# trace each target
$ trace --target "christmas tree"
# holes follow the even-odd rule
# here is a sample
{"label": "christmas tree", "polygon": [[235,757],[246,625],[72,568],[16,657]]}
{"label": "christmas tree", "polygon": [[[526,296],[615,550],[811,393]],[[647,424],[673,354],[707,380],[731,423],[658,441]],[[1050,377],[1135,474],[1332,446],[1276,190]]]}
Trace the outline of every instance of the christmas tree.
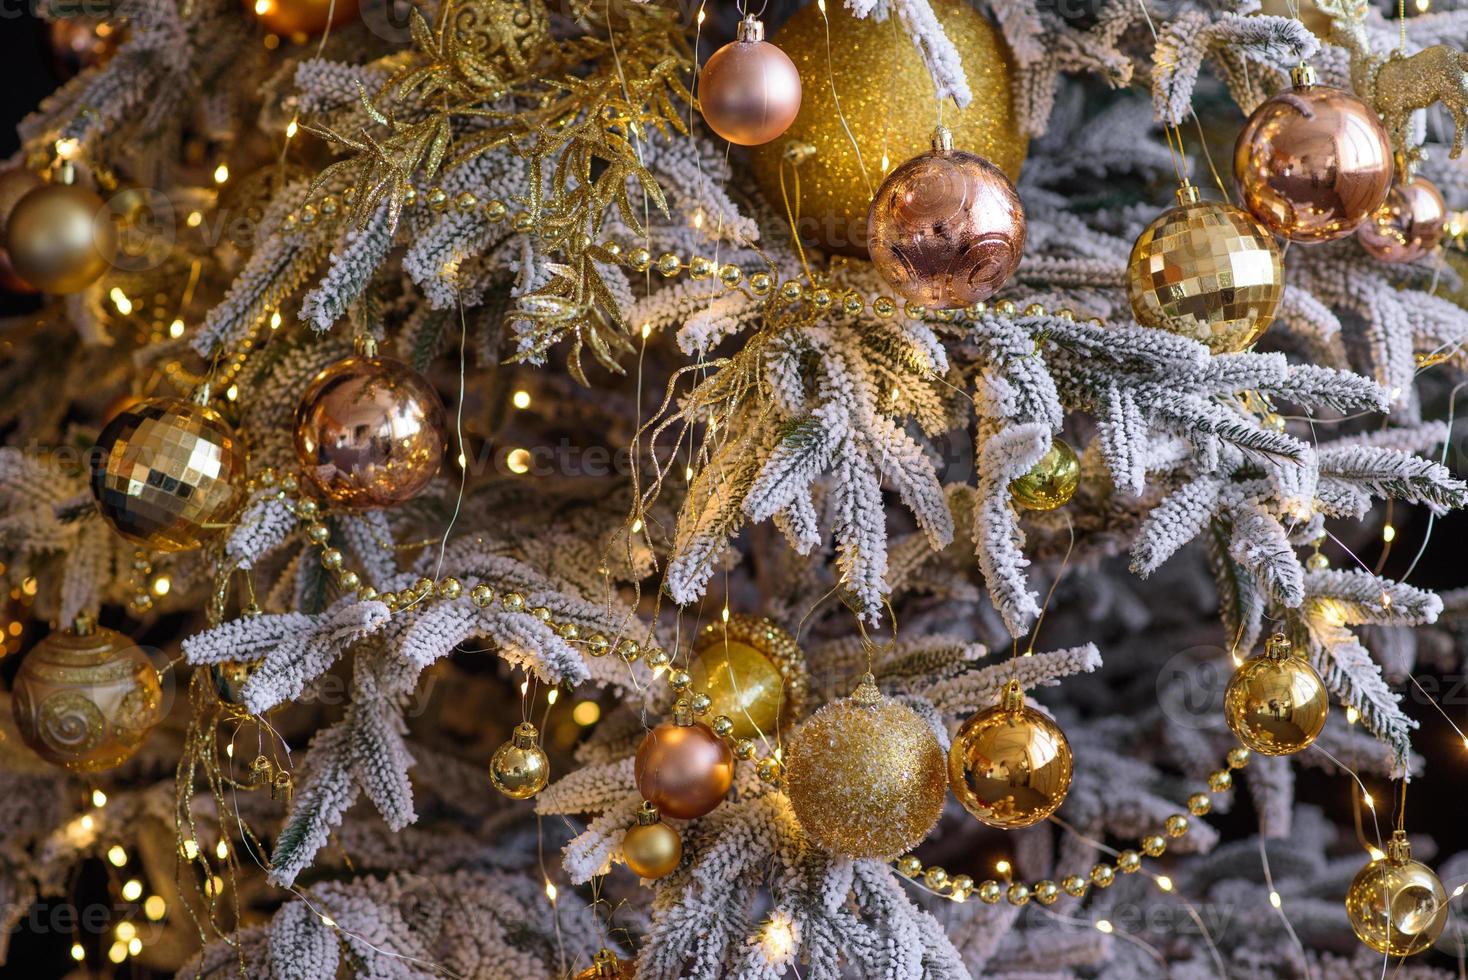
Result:
{"label": "christmas tree", "polygon": [[1454,977],[1463,969],[1457,703],[1468,598],[1451,546],[1468,489],[1450,468],[1467,321],[1461,259],[1468,21],[1455,2],[1160,3],[916,0],[719,7],[656,0],[114,0],[41,10],[69,79],[26,115],[0,187],[3,286],[31,306],[0,334],[0,552],[10,699],[0,749],[7,957],[24,975],[761,978]]}

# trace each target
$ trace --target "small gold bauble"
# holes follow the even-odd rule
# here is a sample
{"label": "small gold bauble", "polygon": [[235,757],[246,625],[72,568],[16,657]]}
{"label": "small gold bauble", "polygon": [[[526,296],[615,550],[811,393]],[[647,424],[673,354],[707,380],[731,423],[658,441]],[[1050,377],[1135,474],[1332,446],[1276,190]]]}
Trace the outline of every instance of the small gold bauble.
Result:
{"label": "small gold bauble", "polygon": [[539,733],[533,724],[522,722],[513,732],[512,739],[499,747],[493,755],[490,766],[491,784],[500,792],[511,799],[522,800],[532,797],[547,785],[549,773],[549,764],[546,754],[538,743]]}
{"label": "small gold bauble", "polygon": [[682,856],[682,843],[678,832],[661,821],[657,810],[650,803],[645,803],[638,813],[637,823],[626,832],[623,839],[623,856],[629,868],[641,878],[657,879],[665,876],[677,868]]}
{"label": "small gold bauble", "polygon": [[338,27],[357,19],[359,12],[359,0],[245,0],[245,4],[259,22],[269,31],[289,37],[316,35],[322,33],[329,27]]}
{"label": "small gold bauble", "polygon": [[126,539],[153,550],[169,552],[193,549],[225,530],[242,503],[246,459],[243,444],[219,415],[207,406],[175,399],[154,398],[137,402],[114,416],[100,433],[91,464],[91,490],[103,517]]}
{"label": "small gold bauble", "polygon": [[1041,511],[1052,510],[1067,504],[1072,498],[1080,482],[1080,464],[1074,451],[1063,439],[1055,438],[1049,450],[1027,473],[1011,482],[1009,488],[1012,500],[1020,507]]}
{"label": "small gold bauble", "polygon": [[634,980],[636,972],[636,961],[622,961],[610,949],[602,948],[594,956],[592,965],[576,974],[574,980]]}
{"label": "small gold bauble", "polygon": [[734,763],[731,748],[709,726],[693,721],[687,702],[680,701],[673,720],[658,725],[645,735],[635,758],[635,781],[641,795],[661,812],[677,819],[692,819],[709,813],[722,802],[733,782]]}
{"label": "small gold bauble", "polygon": [[46,761],[74,772],[94,772],[120,765],[135,753],[158,720],[161,708],[161,689],[157,673],[144,652],[125,635],[96,626],[82,616],[72,630],[54,632],[30,651],[22,662],[12,687],[12,709],[22,740]]}
{"label": "small gold bauble", "polygon": [[1236,669],[1226,689],[1224,709],[1228,725],[1248,749],[1272,756],[1291,754],[1309,746],[1323,730],[1329,710],[1329,696],[1322,679],[1311,664],[1302,657],[1292,655],[1290,644],[1283,634],[1275,634],[1268,642],[1265,654],[1246,661]]}
{"label": "small gold bauble", "polygon": [[1249,213],[1226,203],[1199,200],[1196,188],[1187,183],[1178,193],[1179,206],[1164,212],[1143,231],[1132,248],[1127,271],[1128,294],[1134,315],[1140,325],[1172,332],[1207,345],[1213,353],[1240,352],[1256,341],[1271,323],[1284,286],[1282,259],[1276,240]]}
{"label": "small gold bauble", "polygon": [[[857,18],[841,5],[807,3],[788,19],[771,39],[789,56],[807,83],[798,115],[784,135],[752,150],[752,170],[765,199],[781,210],[781,168],[802,239],[843,254],[866,255],[866,220],[873,193],[891,169],[928,149],[932,126],[932,111],[912,111],[912,106],[932,106],[934,87],[917,49],[895,23]],[[958,51],[974,98],[962,111],[949,104],[942,119],[959,146],[992,162],[1015,181],[1029,145],[1013,108],[1013,68],[1002,34],[981,14],[963,0],[933,0],[931,8]],[[803,158],[794,172],[788,159]],[[860,149],[860,164],[852,139]]]}
{"label": "small gold bauble", "polygon": [[1377,952],[1398,957],[1418,954],[1430,948],[1443,931],[1449,911],[1448,896],[1438,876],[1427,866],[1412,859],[1410,845],[1403,831],[1397,830],[1389,843],[1386,856],[1371,861],[1355,876],[1348,888],[1345,905],[1348,917],[1358,938]]}
{"label": "small gold bauble", "polygon": [[869,674],[852,696],[825,705],[796,731],[789,745],[785,769],[786,791],[803,831],[822,847],[835,854],[856,858],[889,857],[912,848],[926,836],[941,815],[946,786],[943,752],[929,724],[911,708],[882,696]]}
{"label": "small gold bauble", "polygon": [[709,623],[693,642],[690,670],[692,689],[708,696],[710,716],[726,716],[734,723],[730,734],[735,740],[773,734],[802,715],[809,680],[804,659],[794,637],[768,619],[734,614],[727,622]]}
{"label": "small gold bauble", "polygon": [[253,673],[256,664],[240,661],[226,661],[210,665],[210,674],[217,695],[221,701],[227,704],[239,706],[243,704],[243,687]]}
{"label": "small gold bauble", "polygon": [[948,756],[948,779],[956,797],[970,813],[989,826],[1010,830],[1028,827],[1050,816],[1066,797],[1073,773],[1073,757],[1068,741],[1059,726],[1046,715],[1026,705],[1019,682],[1009,682],[998,705],[976,713],[964,723],[954,737]]}
{"label": "small gold bauble", "polygon": [[57,181],[36,187],[19,200],[11,211],[6,224],[5,246],[16,273],[22,280],[41,291],[62,294],[77,292],[93,284],[107,269],[116,247],[116,231],[102,199],[89,189]]}

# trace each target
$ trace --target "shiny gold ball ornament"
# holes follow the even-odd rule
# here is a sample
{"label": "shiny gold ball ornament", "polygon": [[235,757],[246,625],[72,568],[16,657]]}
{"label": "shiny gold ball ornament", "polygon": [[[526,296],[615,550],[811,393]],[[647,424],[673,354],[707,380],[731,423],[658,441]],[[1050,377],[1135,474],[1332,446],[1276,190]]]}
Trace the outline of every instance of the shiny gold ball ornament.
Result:
{"label": "shiny gold ball ornament", "polygon": [[400,504],[416,496],[439,471],[445,448],[446,416],[439,395],[423,377],[402,361],[376,356],[373,344],[365,342],[362,352],[333,363],[317,374],[304,394],[295,419],[295,447],[303,473],[320,493],[337,505],[352,508],[386,507]]}
{"label": "shiny gold ball ornament", "polygon": [[1398,957],[1414,955],[1426,951],[1441,935],[1448,917],[1448,896],[1438,876],[1427,866],[1411,858],[1410,845],[1403,830],[1397,830],[1388,844],[1387,854],[1368,863],[1353,879],[1348,888],[1345,901],[1347,914],[1357,938],[1377,952]]}
{"label": "shiny gold ball ornament", "polygon": [[958,801],[986,826],[1013,831],[1033,825],[1053,814],[1066,797],[1073,774],[1073,755],[1067,739],[1058,725],[1045,714],[1026,705],[1019,682],[1010,681],[996,706],[977,712],[962,725],[952,741],[948,757],[948,781]]}
{"label": "shiny gold ball ornament", "polygon": [[710,57],[699,74],[698,87],[699,106],[705,121],[718,135],[732,143],[749,146],[767,143],[781,135],[795,119],[801,104],[801,77],[791,59],[777,47],[764,39],[764,24],[751,14],[739,23],[736,40],[723,46]]}
{"label": "shiny gold ball ornament", "polygon": [[15,272],[7,251],[3,246],[7,236],[8,219],[18,202],[27,194],[44,184],[42,178],[32,171],[23,167],[13,167],[0,171],[0,287],[15,293],[35,292],[35,288],[18,276]]}
{"label": "shiny gold ball ornament", "polygon": [[289,37],[303,37],[321,34],[329,27],[338,27],[356,20],[360,14],[358,0],[244,0],[245,6],[262,26],[271,32]]}
{"label": "shiny gold ball ornament", "polygon": [[787,748],[786,791],[803,831],[822,848],[834,854],[855,858],[890,857],[912,848],[928,834],[941,814],[947,785],[942,749],[928,723],[910,707],[883,697],[869,674],[851,696],[823,706],[795,732]]}
{"label": "shiny gold ball ornament", "polygon": [[624,860],[629,868],[641,878],[648,879],[662,878],[677,868],[682,856],[681,838],[676,830],[661,821],[658,811],[651,803],[644,803],[637,815],[637,821],[624,835],[622,847]]}
{"label": "shiny gold ball ornament", "polygon": [[539,734],[534,724],[523,722],[515,728],[511,740],[498,747],[491,760],[490,769],[491,783],[499,792],[512,799],[523,800],[534,796],[547,785],[549,774],[549,760],[539,744]]}
{"label": "shiny gold ball ornament", "polygon": [[691,689],[709,696],[708,716],[729,718],[734,724],[729,736],[739,739],[773,735],[802,714],[809,682],[804,658],[793,636],[768,619],[733,614],[728,621],[708,624],[694,640],[690,667]]}
{"label": "shiny gold ball ornament", "polygon": [[634,980],[636,972],[636,961],[623,961],[611,950],[602,947],[595,955],[591,966],[577,973],[574,980]]}
{"label": "shiny gold ball ornament", "polygon": [[94,772],[118,766],[136,752],[160,717],[162,697],[157,673],[144,652],[124,634],[96,626],[83,615],[70,630],[53,632],[25,655],[12,686],[11,699],[13,713],[22,741],[48,762],[73,772]]}
{"label": "shiny gold ball ornament", "polygon": [[[894,22],[856,18],[841,5],[806,3],[771,38],[791,58],[805,84],[798,116],[783,136],[752,150],[752,168],[763,197],[783,213],[782,201],[789,197],[801,239],[827,250],[852,255],[866,255],[868,208],[875,190],[890,169],[928,149],[933,125],[931,111],[912,111],[913,106],[932,106],[934,86],[915,45]],[[1029,145],[1013,107],[1013,67],[1003,36],[984,16],[962,0],[933,0],[930,6],[957,49],[974,97],[963,110],[949,104],[943,115],[957,145],[991,162],[1015,181]],[[785,195],[780,192],[783,166]]]}
{"label": "shiny gold ball ornament", "polygon": [[1200,200],[1196,187],[1188,183],[1178,190],[1178,206],[1165,212],[1149,225],[1133,245],[1127,269],[1128,294],[1135,318],[1142,326],[1169,331],[1207,345],[1213,353],[1240,352],[1256,341],[1271,323],[1284,287],[1282,256],[1274,237],[1248,213],[1227,203]]}
{"label": "shiny gold ball ornament", "polygon": [[1009,486],[1011,498],[1016,505],[1030,510],[1047,511],[1063,506],[1070,501],[1079,485],[1080,477],[1079,461],[1073,449],[1063,439],[1053,438],[1051,447],[1033,467],[1022,476],[1012,481]]}
{"label": "shiny gold ball ornament", "polygon": [[169,398],[151,398],[137,402],[114,415],[101,432],[92,456],[90,486],[101,515],[127,540],[152,550],[168,552],[194,549],[226,530],[243,502],[246,458],[242,442],[218,414],[203,404]]}
{"label": "shiny gold ball ornament", "polygon": [[1227,724],[1246,748],[1265,755],[1276,756],[1298,752],[1311,744],[1323,729],[1329,710],[1329,697],[1322,678],[1307,660],[1293,654],[1291,645],[1284,634],[1277,633],[1268,641],[1264,655],[1246,661],[1236,669],[1225,691],[1224,707]]}
{"label": "shiny gold ball ornament", "polygon": [[673,720],[658,725],[646,734],[635,757],[634,772],[637,787],[642,796],[662,813],[677,819],[692,819],[709,813],[722,802],[733,782],[734,762],[731,748],[710,727],[694,720],[689,703],[681,699],[675,708]]}
{"label": "shiny gold ball ornament", "polygon": [[1356,230],[1357,238],[1365,251],[1381,262],[1395,264],[1417,261],[1437,249],[1443,236],[1449,210],[1440,192],[1432,182],[1420,176],[1412,176],[1394,183],[1383,205]]}
{"label": "shiny gold ball ornament", "polygon": [[1393,176],[1393,156],[1388,136],[1376,113],[1352,92],[1316,84],[1313,70],[1303,66],[1292,73],[1294,86],[1268,99],[1254,110],[1237,137],[1234,153],[1235,174],[1245,206],[1267,230],[1296,242],[1313,243],[1335,240],[1350,234],[1385,201]]}
{"label": "shiny gold ball ornament", "polygon": [[69,182],[70,170],[68,166],[56,182],[42,184],[21,197],[11,211],[5,225],[5,246],[16,274],[39,291],[61,294],[75,293],[89,287],[103,275],[116,248],[116,231],[102,199],[91,190]]}

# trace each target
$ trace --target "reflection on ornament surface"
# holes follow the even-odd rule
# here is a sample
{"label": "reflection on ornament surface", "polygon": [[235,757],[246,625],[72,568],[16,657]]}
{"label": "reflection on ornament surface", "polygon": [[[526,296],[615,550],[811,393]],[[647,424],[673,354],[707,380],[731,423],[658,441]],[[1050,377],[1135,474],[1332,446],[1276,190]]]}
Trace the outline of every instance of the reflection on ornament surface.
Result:
{"label": "reflection on ornament surface", "polygon": [[1066,797],[1073,774],[1073,758],[1067,739],[1058,725],[1045,714],[1026,705],[1018,682],[1010,682],[999,704],[977,713],[965,722],[954,737],[948,757],[948,778],[955,795],[968,811],[986,825],[1009,830],[1031,826],[1052,814]]}
{"label": "reflection on ornament surface", "polygon": [[1426,865],[1412,859],[1410,845],[1403,831],[1397,830],[1389,843],[1386,856],[1371,861],[1354,877],[1347,890],[1346,910],[1353,929],[1360,940],[1378,952],[1392,956],[1410,956],[1426,951],[1440,936],[1446,923],[1449,910],[1447,894],[1438,876]]}
{"label": "reflection on ornament surface", "polygon": [[1293,655],[1291,646],[1283,634],[1275,634],[1268,642],[1264,655],[1246,661],[1236,669],[1225,692],[1225,716],[1230,727],[1245,747],[1262,754],[1276,756],[1298,752],[1312,743],[1323,729],[1329,710],[1329,697],[1323,681],[1312,665],[1302,657]]}
{"label": "reflection on ornament surface", "polygon": [[1377,260],[1391,264],[1413,262],[1437,250],[1443,236],[1448,214],[1445,201],[1435,185],[1425,178],[1414,176],[1405,181],[1395,182],[1382,205],[1357,229],[1357,237],[1363,248]]}

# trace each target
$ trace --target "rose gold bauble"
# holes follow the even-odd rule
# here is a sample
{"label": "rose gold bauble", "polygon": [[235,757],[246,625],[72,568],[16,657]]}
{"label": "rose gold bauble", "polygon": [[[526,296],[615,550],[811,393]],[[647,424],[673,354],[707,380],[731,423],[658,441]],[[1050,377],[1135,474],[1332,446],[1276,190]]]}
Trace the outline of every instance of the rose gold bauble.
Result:
{"label": "rose gold bauble", "polygon": [[894,291],[915,304],[937,309],[957,309],[985,300],[1000,289],[1020,264],[1026,233],[1026,214],[1014,187],[1002,171],[981,157],[953,149],[950,134],[941,128],[934,137],[932,150],[909,160],[888,175],[876,192],[868,214],[869,251],[874,265]]}
{"label": "rose gold bauble", "polygon": [[686,708],[680,707],[672,721],[662,723],[646,734],[636,756],[634,769],[636,785],[643,798],[663,814],[678,819],[690,819],[706,815],[722,802],[732,783],[734,766],[732,753],[728,745],[706,725],[693,721]]}
{"label": "rose gold bauble", "polygon": [[639,811],[636,824],[627,830],[623,839],[623,856],[629,868],[641,878],[657,879],[665,876],[677,868],[682,856],[681,838],[677,831],[661,821],[657,810],[651,803],[644,803]]}
{"label": "rose gold bauble", "polygon": [[[13,167],[0,172],[0,244],[6,239],[9,216],[21,199],[44,183],[40,176],[23,167]],[[35,292],[35,288],[23,280],[15,272],[7,250],[0,246],[0,287],[14,293],[26,293]]]}
{"label": "rose gold bauble", "polygon": [[42,291],[62,294],[78,292],[94,283],[108,268],[109,258],[115,251],[115,230],[101,198],[86,188],[57,181],[34,188],[17,202],[6,221],[5,245],[16,273],[25,281]]}
{"label": "rose gold bauble", "polygon": [[445,414],[439,395],[424,378],[405,363],[392,359],[373,356],[369,353],[344,358],[322,370],[309,385],[295,417],[295,441],[298,459],[307,478],[322,494],[338,505],[357,508],[385,507],[403,503],[418,494],[439,471],[445,447]]}
{"label": "rose gold bauble", "polygon": [[709,58],[699,75],[698,100],[704,119],[718,135],[733,143],[749,146],[767,143],[784,133],[795,119],[801,104],[801,80],[795,65],[783,51],[765,40],[763,24],[752,15],[740,22],[737,40],[723,46]]}
{"label": "rose gold bauble", "polygon": [[357,19],[359,15],[359,0],[272,0],[244,0],[245,6],[268,31],[289,37],[320,34],[330,27],[338,27]]}
{"label": "rose gold bauble", "polygon": [[1253,111],[1237,138],[1234,154],[1234,170],[1246,207],[1268,230],[1297,242],[1315,243],[1339,239],[1351,233],[1385,201],[1393,176],[1393,156],[1388,136],[1376,114],[1352,92],[1313,84],[1313,72],[1296,70],[1294,87],[1270,98]]}
{"label": "rose gold bauble", "polygon": [[157,673],[144,652],[125,635],[95,626],[83,616],[72,630],[53,632],[24,657],[12,687],[12,708],[22,740],[46,761],[74,772],[95,772],[117,766],[134,754],[160,717],[161,691]]}
{"label": "rose gold bauble", "polygon": [[1432,182],[1422,177],[1415,176],[1394,183],[1384,203],[1357,230],[1358,241],[1367,252],[1379,261],[1394,264],[1416,261],[1434,251],[1440,244],[1447,218],[1447,207],[1441,194]]}

